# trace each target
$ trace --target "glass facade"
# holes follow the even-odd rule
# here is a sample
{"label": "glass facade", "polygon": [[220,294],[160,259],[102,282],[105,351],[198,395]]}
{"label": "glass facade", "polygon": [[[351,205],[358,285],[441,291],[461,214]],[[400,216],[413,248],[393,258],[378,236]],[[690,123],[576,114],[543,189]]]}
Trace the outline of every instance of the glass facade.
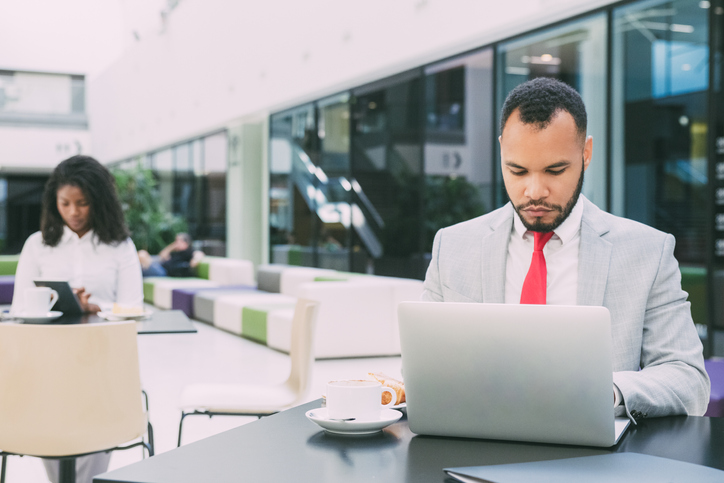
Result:
{"label": "glass facade", "polygon": [[[684,280],[704,280],[707,260],[708,198],[708,157],[709,9],[690,1],[656,2],[648,1],[615,9],[613,13],[613,115],[616,128],[613,132],[614,155],[612,161],[613,211],[672,234],[676,237],[675,255],[681,264]],[[708,317],[706,290],[689,289],[695,323],[706,323]]]}
{"label": "glass facade", "polygon": [[16,254],[20,252],[28,236],[40,229],[40,221],[42,202],[42,196],[45,184],[48,179],[49,175],[8,175],[0,177],[0,254]]}
{"label": "glass facade", "polygon": [[[555,78],[569,84],[581,94],[588,114],[588,134],[593,137],[593,158],[584,178],[583,194],[602,209],[608,209],[606,136],[607,116],[607,16],[602,13],[500,44],[498,48],[498,85],[496,114],[501,111],[504,100],[512,89],[525,81],[542,76]],[[501,181],[499,187],[499,204],[507,201]],[[499,162],[499,151],[496,156]]]}
{"label": "glass facade", "polygon": [[430,253],[435,233],[441,228],[484,214],[494,207],[494,188],[493,183],[495,166],[493,121],[491,115],[493,99],[493,49],[489,48],[478,52],[462,56],[429,66],[425,70],[425,89],[424,166],[425,181],[424,202],[424,253]]}
{"label": "glass facade", "polygon": [[189,235],[196,241],[196,246],[211,255],[226,256],[226,185],[227,135],[224,131],[136,157],[113,164],[112,168],[121,169],[134,167],[139,161],[143,167],[152,170],[158,183],[161,204],[166,211],[181,216],[187,221]]}
{"label": "glass facade", "polygon": [[352,109],[352,166],[354,206],[365,223],[355,223],[352,248],[357,255],[354,260],[353,271],[385,275],[398,275],[419,278],[424,277],[422,208],[423,176],[423,130],[424,112],[422,102],[424,77],[419,69],[353,91],[354,101]]}
{"label": "glass facade", "polygon": [[[689,293],[694,319],[700,325],[724,319],[724,304],[708,306],[718,276],[710,270],[717,256],[724,260],[724,181],[712,186],[712,178],[724,180],[724,133],[712,135],[711,118],[724,125],[712,102],[720,98],[721,72],[710,73],[710,60],[723,52],[711,52],[713,40],[724,35],[724,6],[716,2],[644,0],[611,5],[582,16],[498,42],[480,49],[348,90],[349,100],[338,104],[320,100],[270,116],[270,219],[272,262],[325,267],[325,239],[349,261],[343,267],[351,271],[424,278],[434,233],[440,228],[490,211],[508,202],[499,169],[498,118],[505,97],[516,85],[538,76],[556,77],[578,90],[588,109],[588,134],[593,137],[593,160],[585,175],[583,193],[600,208],[673,234],[677,238],[676,254],[681,266],[683,288]],[[710,32],[710,22],[723,32]],[[722,158],[714,170],[711,160]]]}

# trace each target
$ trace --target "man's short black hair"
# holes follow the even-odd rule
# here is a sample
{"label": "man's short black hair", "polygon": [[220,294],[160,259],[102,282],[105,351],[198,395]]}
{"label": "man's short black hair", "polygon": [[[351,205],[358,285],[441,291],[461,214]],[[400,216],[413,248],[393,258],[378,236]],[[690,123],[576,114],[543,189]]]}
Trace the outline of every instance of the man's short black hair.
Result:
{"label": "man's short black hair", "polygon": [[544,77],[539,77],[519,85],[510,92],[505,101],[502,110],[500,126],[501,136],[508,118],[518,108],[521,120],[524,124],[534,124],[541,130],[546,128],[556,114],[560,111],[568,112],[573,118],[579,134],[585,138],[587,126],[587,116],[585,106],[578,92],[568,85],[556,79]]}

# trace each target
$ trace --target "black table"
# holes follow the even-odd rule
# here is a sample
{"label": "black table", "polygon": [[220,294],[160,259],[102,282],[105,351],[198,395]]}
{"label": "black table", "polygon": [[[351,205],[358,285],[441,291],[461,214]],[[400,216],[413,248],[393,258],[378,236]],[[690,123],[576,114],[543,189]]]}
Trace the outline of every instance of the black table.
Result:
{"label": "black table", "polygon": [[405,417],[378,434],[369,436],[340,436],[327,434],[304,416],[305,411],[321,406],[321,400],[312,402],[153,457],[96,477],[94,483],[158,483],[163,482],[188,483],[206,481],[218,483],[246,481],[297,482],[433,482],[454,481],[443,473],[442,468],[537,461],[623,452],[644,453],[724,469],[724,418],[688,417],[671,417],[645,420],[629,428],[617,446],[607,449],[571,446],[418,436],[411,433]]}
{"label": "black table", "polygon": [[[149,318],[137,322],[138,334],[165,334],[188,333],[196,333],[197,331],[193,324],[188,318],[182,310],[163,310],[161,311],[154,311]],[[96,314],[84,314],[82,315],[64,315],[52,322],[52,324],[60,324],[64,325],[75,324],[85,324],[109,322]]]}

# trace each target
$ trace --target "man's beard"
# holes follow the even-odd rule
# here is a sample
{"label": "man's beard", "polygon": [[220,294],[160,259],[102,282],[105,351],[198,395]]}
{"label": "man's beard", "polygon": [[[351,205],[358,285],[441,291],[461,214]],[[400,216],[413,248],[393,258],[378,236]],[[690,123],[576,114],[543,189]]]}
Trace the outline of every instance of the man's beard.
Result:
{"label": "man's beard", "polygon": [[[570,214],[576,203],[581,193],[584,179],[584,173],[585,169],[582,167],[581,175],[574,193],[564,208],[559,205],[546,203],[545,201],[540,201],[532,200],[526,203],[514,207],[520,219],[527,230],[535,232],[549,232],[554,230],[564,222]],[[532,206],[539,207],[543,207],[559,212],[558,216],[550,223],[544,223],[538,218],[533,224],[527,222],[525,218],[521,215],[521,211]]]}

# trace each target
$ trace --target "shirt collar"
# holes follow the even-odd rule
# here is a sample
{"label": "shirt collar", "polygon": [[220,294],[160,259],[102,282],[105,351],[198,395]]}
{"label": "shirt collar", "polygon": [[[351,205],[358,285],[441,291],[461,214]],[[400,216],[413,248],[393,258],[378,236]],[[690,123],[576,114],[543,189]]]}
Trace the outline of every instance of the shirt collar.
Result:
{"label": "shirt collar", "polygon": [[[558,237],[561,241],[561,244],[564,245],[575,237],[579,233],[581,225],[583,210],[583,204],[581,200],[584,195],[580,195],[574,207],[569,215],[563,223],[554,230],[554,235]],[[514,230],[520,238],[525,238],[526,233],[532,233],[527,230],[523,224],[517,212],[513,218],[514,223],[513,224]]]}
{"label": "shirt collar", "polygon": [[60,240],[65,243],[71,240],[92,240],[95,232],[91,229],[82,237],[78,237],[78,235],[74,232],[65,224],[63,227],[63,235]]}

